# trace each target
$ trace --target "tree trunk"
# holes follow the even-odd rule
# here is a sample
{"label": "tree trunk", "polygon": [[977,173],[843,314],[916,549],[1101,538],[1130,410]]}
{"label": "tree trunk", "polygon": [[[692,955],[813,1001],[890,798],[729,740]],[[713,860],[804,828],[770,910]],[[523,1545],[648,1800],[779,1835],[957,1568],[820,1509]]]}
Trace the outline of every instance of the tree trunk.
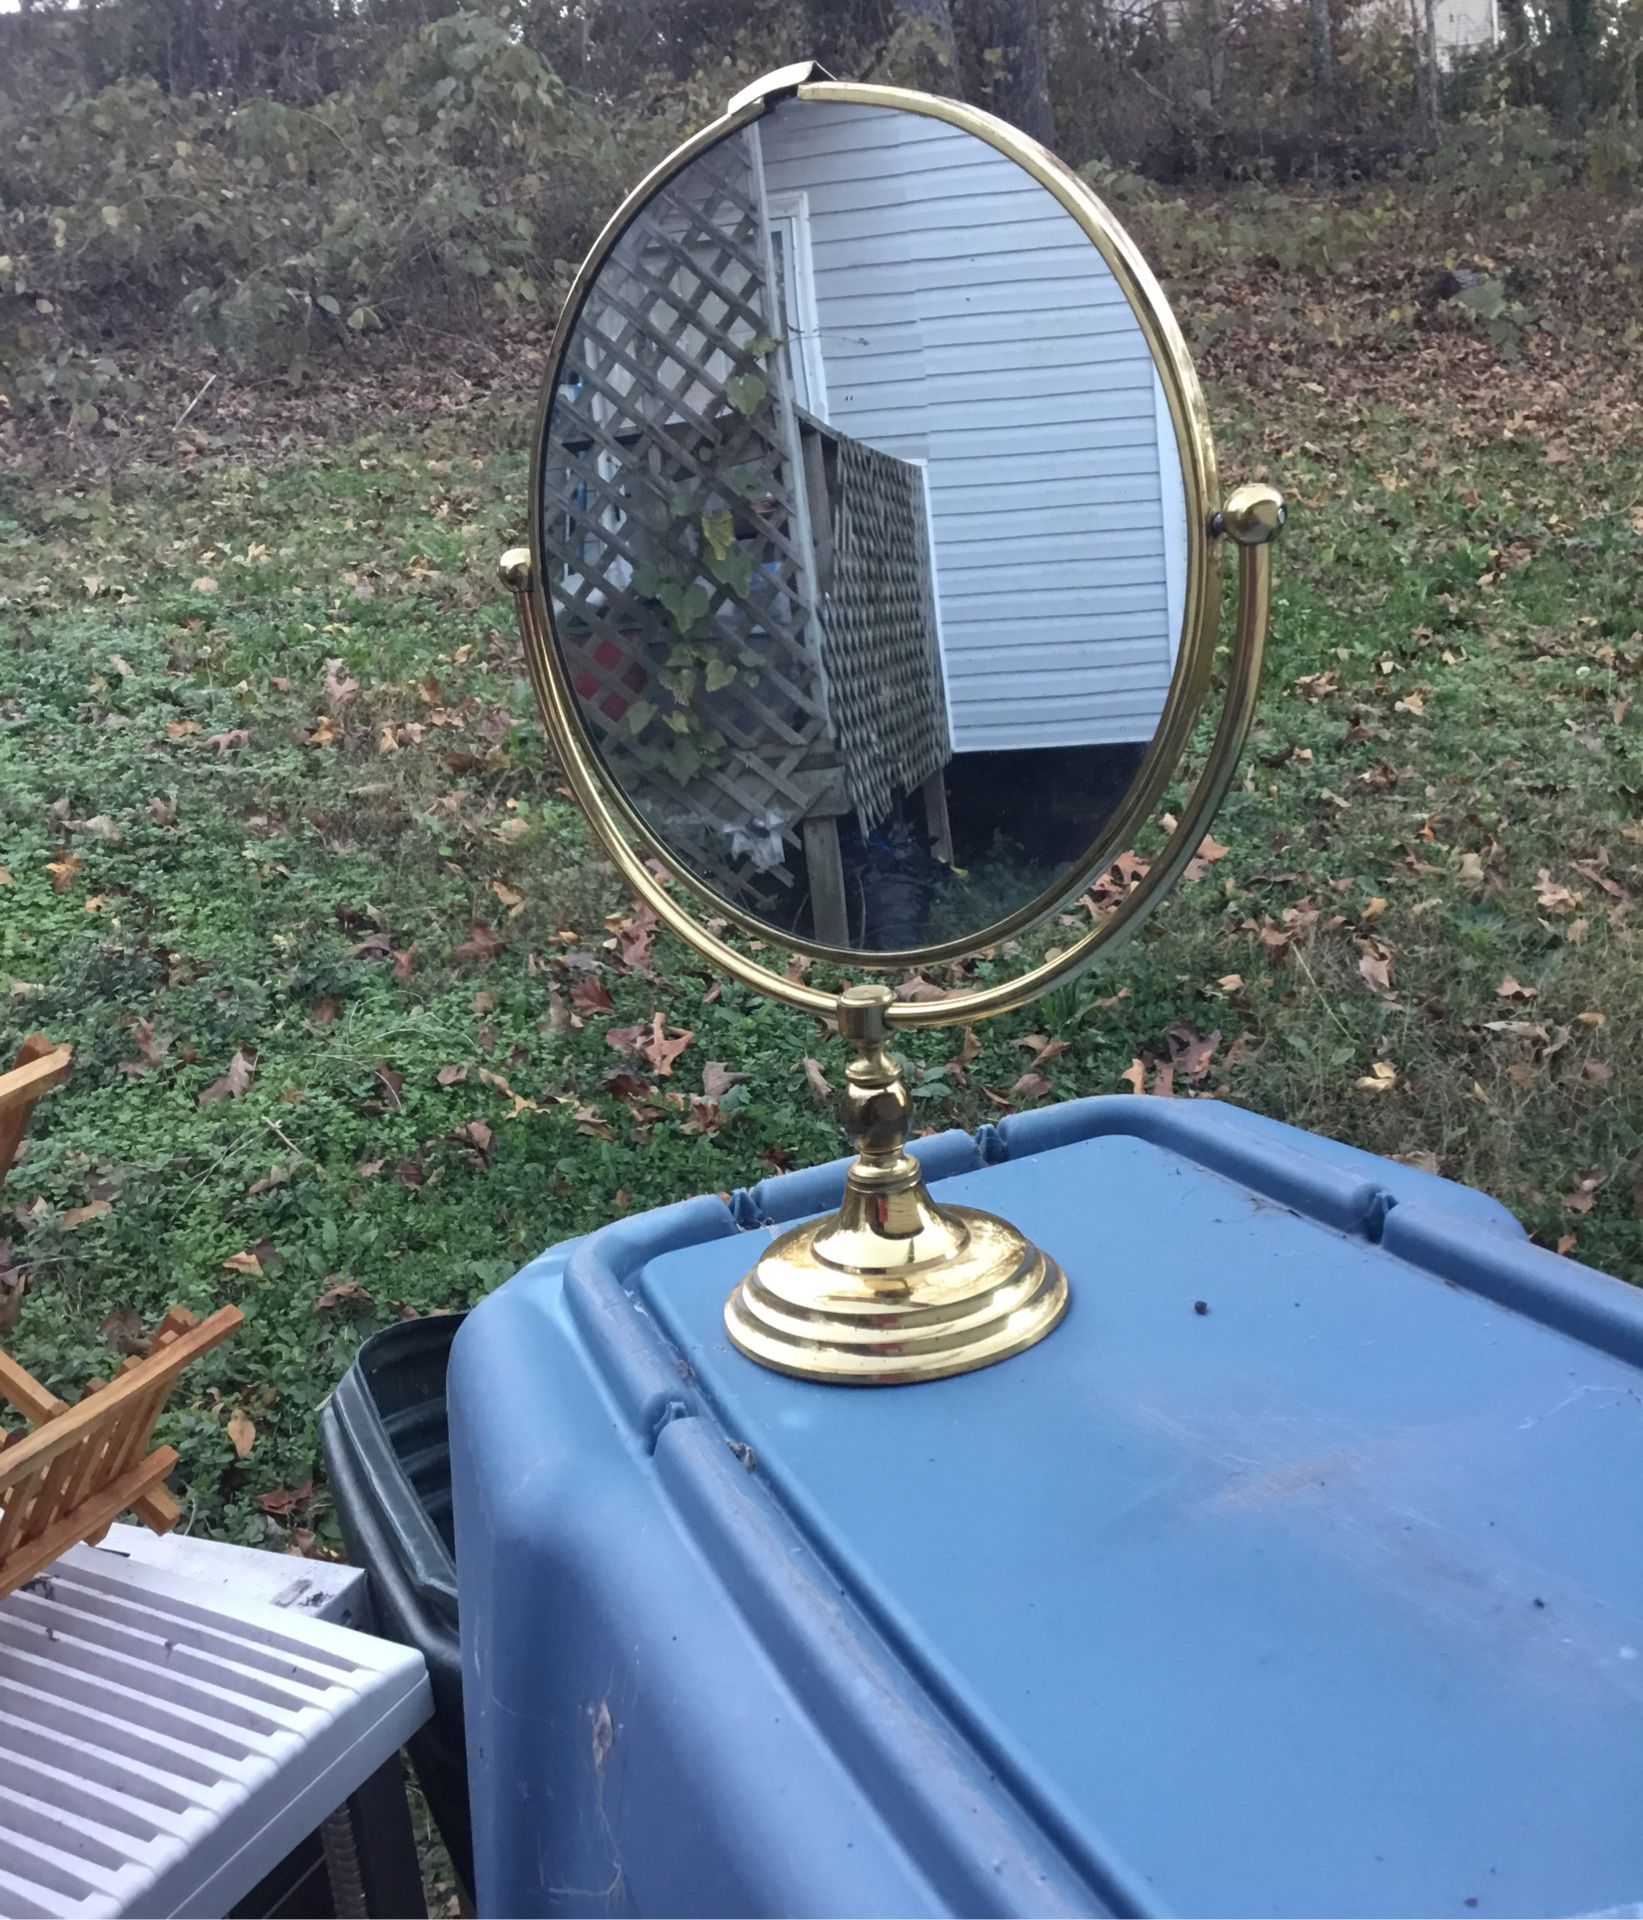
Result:
{"label": "tree trunk", "polygon": [[1508,56],[1508,97],[1514,105],[1529,105],[1529,77],[1528,72],[1529,34],[1525,0],[1498,0],[1501,34]]}
{"label": "tree trunk", "polygon": [[1570,132],[1582,131],[1590,117],[1592,104],[1592,53],[1596,24],[1593,0],[1564,0],[1560,39],[1562,94],[1562,118],[1565,129]]}
{"label": "tree trunk", "polygon": [[1048,88],[1048,60],[1037,0],[964,0],[961,11],[973,69],[981,77],[978,91],[989,110],[1047,146],[1053,143],[1054,128]]}
{"label": "tree trunk", "polygon": [[1211,112],[1218,113],[1225,85],[1226,51],[1228,24],[1225,0],[1203,0],[1202,13],[1204,45],[1206,91]]}
{"label": "tree trunk", "polygon": [[1313,109],[1320,119],[1326,117],[1331,107],[1334,89],[1334,51],[1330,0],[1308,0],[1310,75]]}
{"label": "tree trunk", "polygon": [[1424,92],[1424,115],[1429,137],[1435,145],[1440,138],[1440,80],[1436,12],[1436,0],[1424,0],[1424,55],[1423,70]]}

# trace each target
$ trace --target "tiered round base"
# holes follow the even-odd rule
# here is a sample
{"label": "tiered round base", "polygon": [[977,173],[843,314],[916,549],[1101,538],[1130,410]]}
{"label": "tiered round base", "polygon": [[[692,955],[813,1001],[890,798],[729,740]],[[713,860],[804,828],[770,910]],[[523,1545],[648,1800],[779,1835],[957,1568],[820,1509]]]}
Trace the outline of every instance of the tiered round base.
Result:
{"label": "tiered round base", "polygon": [[[857,1271],[826,1259],[816,1243],[837,1235],[837,1220],[812,1221],[780,1236],[726,1302],[725,1323],[734,1346],[758,1363],[790,1375],[840,1384],[893,1385],[957,1375],[992,1364],[1028,1348],[1053,1329],[1066,1311],[1069,1290],[1063,1269],[1006,1222],[990,1214],[966,1207],[942,1207],[936,1217],[954,1229],[954,1248],[937,1262],[901,1270]],[[893,1255],[893,1243],[880,1243],[878,1252]]]}

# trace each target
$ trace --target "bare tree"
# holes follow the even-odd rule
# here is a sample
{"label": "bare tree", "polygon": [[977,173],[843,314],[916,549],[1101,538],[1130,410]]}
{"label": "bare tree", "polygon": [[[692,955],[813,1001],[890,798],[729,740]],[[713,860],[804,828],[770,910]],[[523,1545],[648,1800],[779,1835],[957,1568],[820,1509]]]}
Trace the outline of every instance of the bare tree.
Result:
{"label": "bare tree", "polygon": [[1417,38],[1421,84],[1422,114],[1428,138],[1434,145],[1440,137],[1440,76],[1436,16],[1436,0],[1424,0],[1424,18]]}
{"label": "bare tree", "polygon": [[1334,61],[1333,26],[1329,0],[1308,0],[1309,48],[1309,67],[1314,110],[1322,118],[1329,111],[1334,91]]}
{"label": "bare tree", "polygon": [[1048,62],[1038,0],[961,0],[956,11],[970,52],[970,69],[977,77],[976,91],[992,111],[1046,145],[1053,144],[1054,126],[1048,86]]}
{"label": "bare tree", "polygon": [[1593,50],[1597,37],[1597,18],[1593,0],[1563,0],[1558,32],[1562,88],[1561,115],[1565,129],[1570,132],[1583,131],[1591,115]]}

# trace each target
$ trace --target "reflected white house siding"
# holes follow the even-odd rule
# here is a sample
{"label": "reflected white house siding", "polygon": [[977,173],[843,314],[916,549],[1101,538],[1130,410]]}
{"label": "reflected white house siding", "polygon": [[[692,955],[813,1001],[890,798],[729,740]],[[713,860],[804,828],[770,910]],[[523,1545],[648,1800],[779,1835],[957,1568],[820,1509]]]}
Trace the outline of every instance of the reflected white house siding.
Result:
{"label": "reflected white house siding", "polygon": [[1126,742],[1151,738],[1165,697],[1180,633],[1185,507],[1170,424],[1140,327],[1098,253],[1044,188],[983,142],[937,121],[884,109],[785,103],[759,123],[766,182],[774,212],[796,212],[801,257],[807,227],[814,311],[825,383],[825,416],[833,425],[893,454],[927,463],[942,648],[956,751]]}

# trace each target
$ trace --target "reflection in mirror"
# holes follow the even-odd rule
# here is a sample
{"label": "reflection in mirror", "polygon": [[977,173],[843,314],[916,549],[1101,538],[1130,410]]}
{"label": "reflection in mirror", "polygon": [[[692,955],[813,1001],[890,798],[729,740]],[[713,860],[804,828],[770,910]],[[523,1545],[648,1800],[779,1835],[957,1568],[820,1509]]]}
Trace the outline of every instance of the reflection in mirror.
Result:
{"label": "reflection in mirror", "polygon": [[1170,412],[1140,324],[1096,247],[1045,187],[980,137],[918,112],[791,99],[697,156],[640,207],[603,263],[578,314],[548,411],[541,461],[540,554],[558,647],[591,741],[609,775],[670,854],[726,900],[794,940],[880,953],[975,936],[1068,876],[1118,807],[1159,724],[1180,647],[1188,563],[1185,490]]}

